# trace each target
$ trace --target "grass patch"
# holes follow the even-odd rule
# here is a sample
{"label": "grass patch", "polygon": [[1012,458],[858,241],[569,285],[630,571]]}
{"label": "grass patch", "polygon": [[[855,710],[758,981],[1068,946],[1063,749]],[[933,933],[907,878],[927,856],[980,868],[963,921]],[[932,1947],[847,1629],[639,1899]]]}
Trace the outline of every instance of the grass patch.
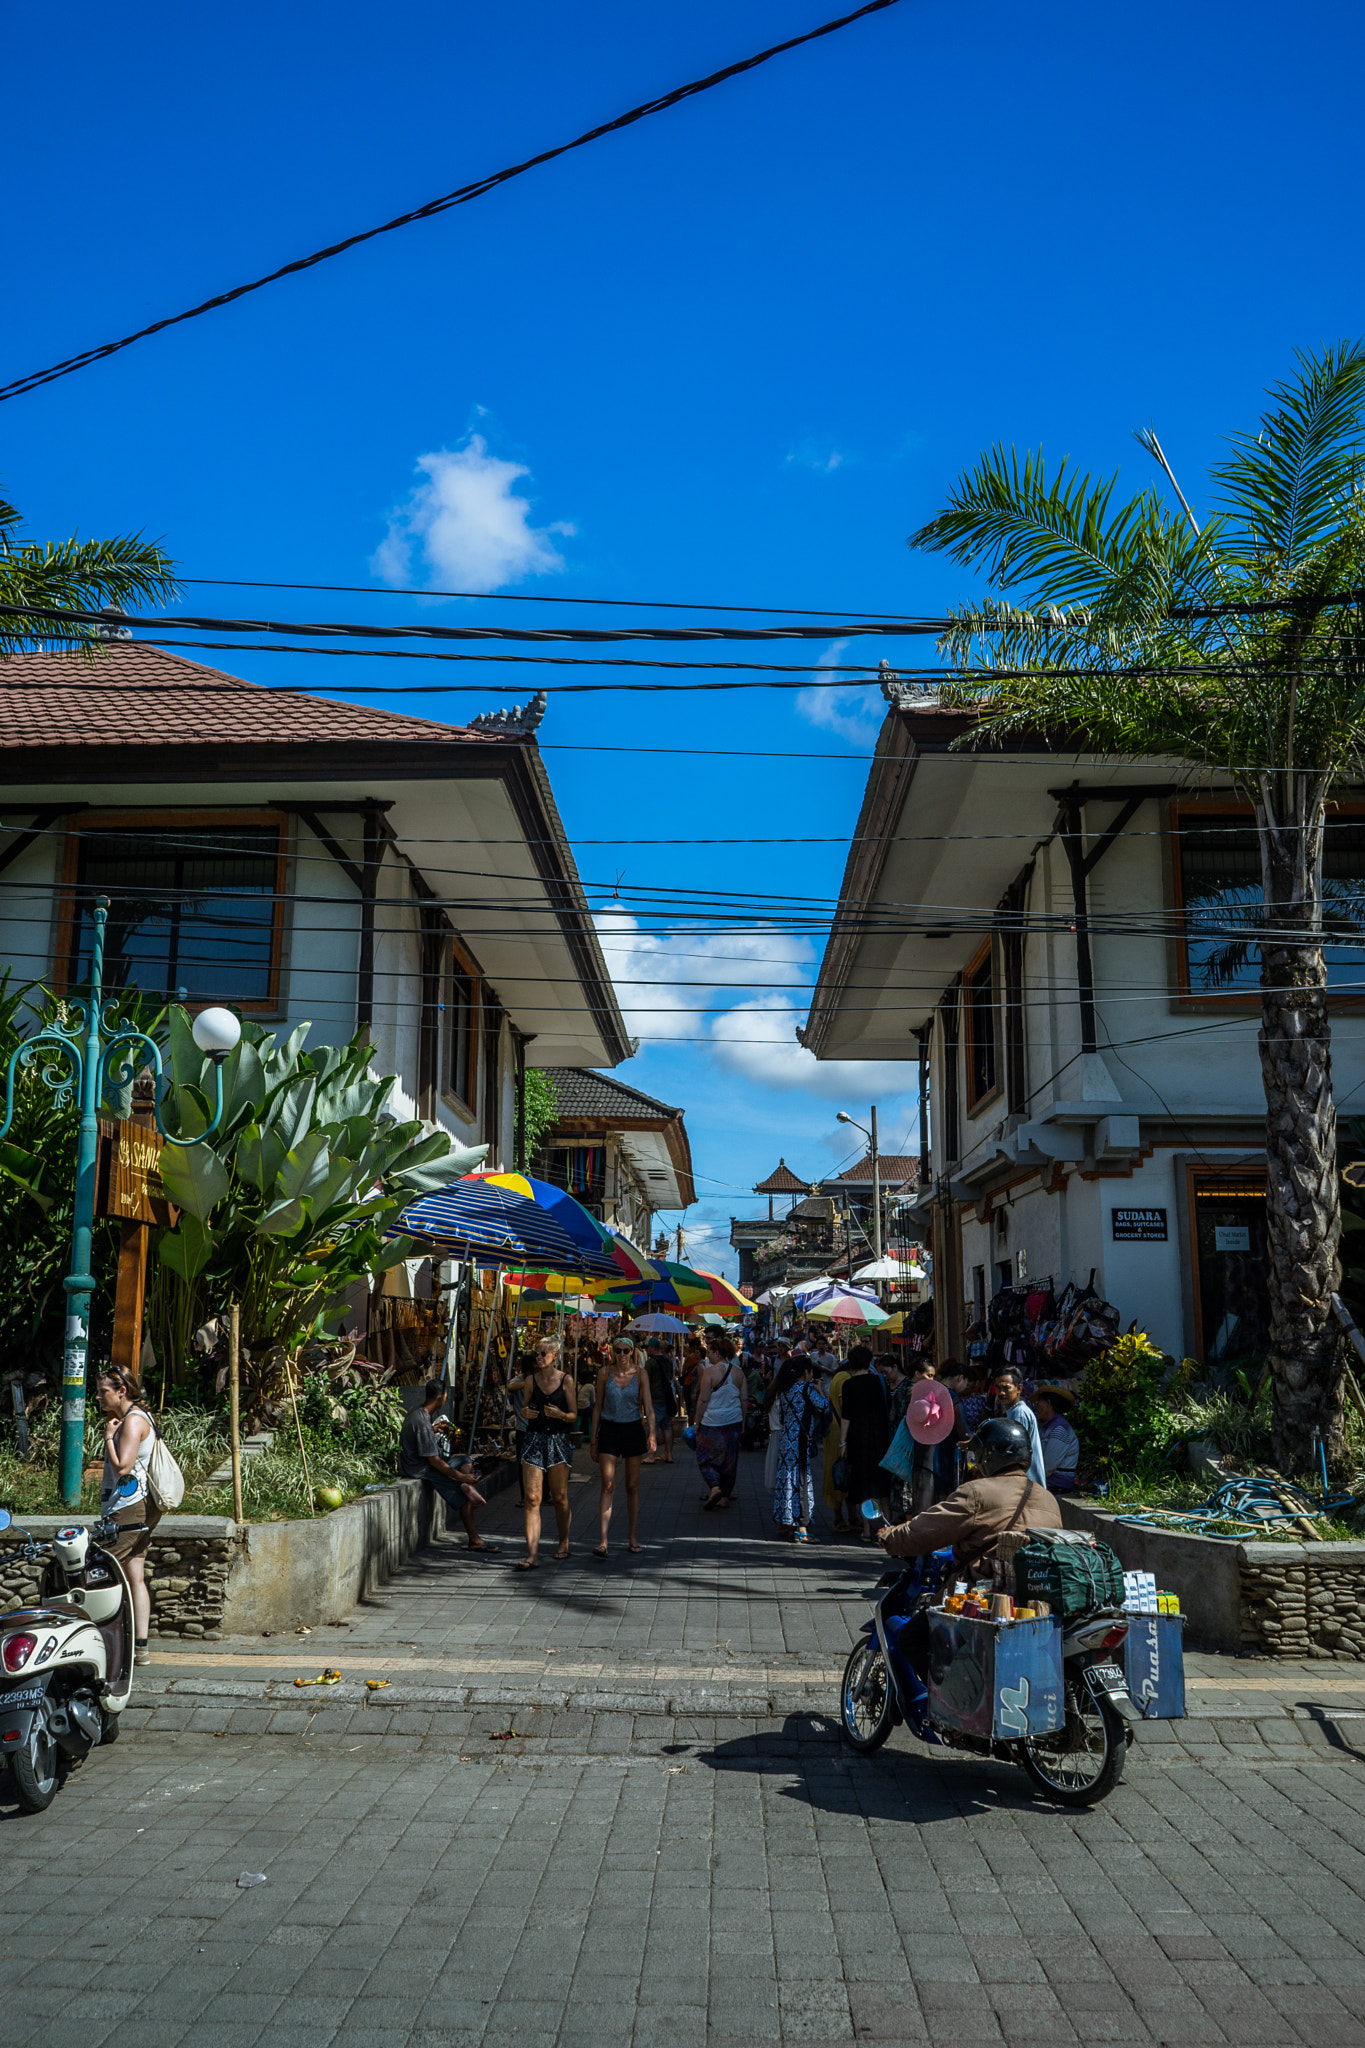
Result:
{"label": "grass patch", "polygon": [[[170,1407],[157,1417],[166,1441],[186,1477],[186,1495],[178,1513],[233,1516],[232,1482],[210,1487],[208,1477],[230,1453],[228,1418],[223,1411],[187,1405]],[[13,1425],[0,1432],[0,1503],[21,1519],[25,1515],[59,1515],[65,1511],[59,1492],[58,1467],[59,1411],[55,1402],[31,1427],[29,1459],[20,1459]],[[347,1424],[334,1427],[307,1427],[303,1433],[313,1487],[336,1487],[347,1501],[362,1494],[366,1486],[393,1480],[397,1471],[396,1449],[390,1442],[375,1440],[376,1432],[356,1430],[370,1441],[349,1442]],[[308,1518],[313,1510],[296,1436],[291,1428],[279,1431],[269,1451],[245,1463],[243,1473],[243,1511],[248,1522]],[[84,1468],[89,1471],[103,1463],[103,1421],[93,1414],[86,1422]],[[91,1516],[99,1510],[98,1471],[83,1483],[78,1513]]]}

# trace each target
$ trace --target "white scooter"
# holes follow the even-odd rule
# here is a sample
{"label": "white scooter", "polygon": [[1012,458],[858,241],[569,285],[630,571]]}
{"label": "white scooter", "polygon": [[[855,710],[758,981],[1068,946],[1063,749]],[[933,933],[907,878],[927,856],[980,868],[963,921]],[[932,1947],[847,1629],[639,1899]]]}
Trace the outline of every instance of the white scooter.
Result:
{"label": "white scooter", "polygon": [[[25,1559],[46,1557],[38,1605],[0,1613],[0,1764],[6,1764],[19,1806],[30,1814],[45,1811],[68,1775],[97,1744],[115,1741],[131,1691],[134,1660],[134,1617],[130,1584],[116,1559],[98,1540],[112,1536],[114,1524],[97,1522],[92,1529],[76,1525],[63,1528],[45,1546],[20,1529]],[[0,1532],[13,1527],[11,1512],[0,1507]]]}

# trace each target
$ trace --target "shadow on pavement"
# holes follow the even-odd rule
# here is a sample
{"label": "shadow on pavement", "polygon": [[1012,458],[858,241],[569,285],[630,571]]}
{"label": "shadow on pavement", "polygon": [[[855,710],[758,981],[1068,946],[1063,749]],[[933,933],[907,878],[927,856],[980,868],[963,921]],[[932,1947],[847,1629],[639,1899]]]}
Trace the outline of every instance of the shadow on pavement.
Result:
{"label": "shadow on pavement", "polygon": [[835,1717],[796,1711],[785,1718],[781,1732],[747,1736],[693,1752],[697,1762],[719,1772],[783,1778],[777,1795],[826,1813],[860,1813],[869,1820],[902,1820],[919,1826],[986,1812],[1048,1810],[1020,1769],[1007,1763],[942,1751],[890,1749],[859,1755],[843,1743]]}

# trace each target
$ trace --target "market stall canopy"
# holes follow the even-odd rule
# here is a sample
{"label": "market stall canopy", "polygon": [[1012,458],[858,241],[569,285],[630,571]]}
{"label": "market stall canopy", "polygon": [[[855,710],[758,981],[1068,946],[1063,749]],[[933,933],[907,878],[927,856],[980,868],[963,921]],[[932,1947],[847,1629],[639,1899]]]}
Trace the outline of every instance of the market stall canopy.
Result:
{"label": "market stall canopy", "polygon": [[893,1281],[912,1282],[922,1281],[926,1276],[923,1268],[913,1261],[904,1262],[888,1255],[859,1268],[852,1277],[856,1282],[889,1282]]}

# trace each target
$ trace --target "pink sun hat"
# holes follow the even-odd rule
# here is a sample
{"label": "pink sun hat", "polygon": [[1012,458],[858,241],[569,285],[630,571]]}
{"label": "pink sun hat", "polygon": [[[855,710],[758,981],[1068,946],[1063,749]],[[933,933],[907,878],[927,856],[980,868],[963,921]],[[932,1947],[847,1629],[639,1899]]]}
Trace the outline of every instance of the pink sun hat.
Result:
{"label": "pink sun hat", "polygon": [[920,1382],[907,1407],[906,1422],[909,1433],[915,1441],[926,1444],[938,1444],[950,1435],[954,1426],[954,1406],[950,1393],[931,1381]]}

